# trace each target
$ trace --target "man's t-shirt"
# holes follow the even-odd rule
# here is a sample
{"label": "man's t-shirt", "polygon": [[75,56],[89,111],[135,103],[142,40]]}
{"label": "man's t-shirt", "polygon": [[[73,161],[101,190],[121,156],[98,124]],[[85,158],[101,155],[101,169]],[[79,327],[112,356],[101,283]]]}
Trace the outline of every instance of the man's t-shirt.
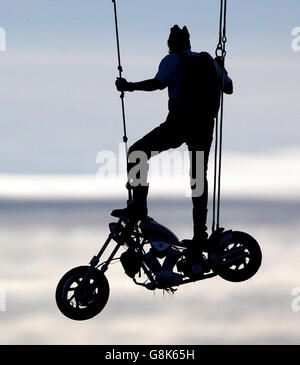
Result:
{"label": "man's t-shirt", "polygon": [[[160,63],[158,72],[155,77],[157,79],[166,87],[168,87],[168,91],[169,97],[173,102],[177,103],[179,98],[180,89],[182,73],[181,64],[181,56],[176,53],[171,53],[165,57],[164,57]],[[198,54],[189,50],[183,52],[197,56]]]}
{"label": "man's t-shirt", "polygon": [[[155,77],[157,79],[166,87],[168,87],[168,91],[169,97],[174,103],[178,103],[180,95],[180,90],[182,74],[181,61],[181,56],[176,53],[171,53],[163,58],[160,63],[158,72]],[[212,59],[215,65],[218,76],[221,81],[222,78],[222,71],[216,61]],[[184,53],[188,56],[197,56],[200,54],[187,49]],[[231,79],[225,74],[224,81],[224,90],[228,84],[231,83]]]}

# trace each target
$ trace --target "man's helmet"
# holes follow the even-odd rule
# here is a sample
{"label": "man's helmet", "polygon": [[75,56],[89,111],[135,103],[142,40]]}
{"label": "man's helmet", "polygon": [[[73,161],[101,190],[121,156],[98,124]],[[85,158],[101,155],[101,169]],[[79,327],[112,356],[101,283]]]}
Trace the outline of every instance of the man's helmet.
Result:
{"label": "man's helmet", "polygon": [[168,45],[170,53],[177,53],[182,52],[182,51],[191,49],[190,40],[190,35],[186,26],[185,26],[181,29],[178,25],[174,25],[171,29],[170,31],[170,35],[168,41]]}

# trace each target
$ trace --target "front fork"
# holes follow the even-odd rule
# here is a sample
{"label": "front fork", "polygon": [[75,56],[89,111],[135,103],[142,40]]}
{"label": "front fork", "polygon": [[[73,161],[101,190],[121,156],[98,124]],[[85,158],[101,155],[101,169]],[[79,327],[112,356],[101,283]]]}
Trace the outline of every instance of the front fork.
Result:
{"label": "front fork", "polygon": [[92,258],[90,262],[90,266],[83,278],[80,284],[83,285],[88,278],[90,274],[96,267],[99,263],[101,257],[111,241],[112,240],[114,240],[118,243],[112,252],[109,257],[102,266],[100,270],[100,272],[104,274],[107,270],[110,263],[116,254],[120,247],[124,244],[118,236],[120,234],[123,227],[122,224],[123,221],[121,217],[117,223],[111,223],[110,226],[110,233],[108,237],[97,255]]}
{"label": "front fork", "polygon": [[[114,236],[111,232],[108,237],[98,254],[91,259],[90,264],[91,266],[91,270],[97,266],[99,262],[102,255],[112,239],[114,239]],[[110,263],[119,249],[122,244],[123,243],[117,243],[116,247],[114,249],[107,260],[102,266],[100,270],[101,273],[105,273],[107,270]]]}

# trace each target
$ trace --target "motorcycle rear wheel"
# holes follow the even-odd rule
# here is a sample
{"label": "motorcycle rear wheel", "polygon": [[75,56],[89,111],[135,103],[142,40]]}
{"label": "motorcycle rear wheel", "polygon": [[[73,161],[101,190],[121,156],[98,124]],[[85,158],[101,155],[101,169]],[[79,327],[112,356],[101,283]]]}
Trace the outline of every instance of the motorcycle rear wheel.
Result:
{"label": "motorcycle rear wheel", "polygon": [[232,231],[232,237],[221,244],[217,249],[218,264],[214,271],[225,280],[233,282],[241,282],[250,279],[257,272],[261,265],[262,259],[262,255],[260,247],[257,241],[247,233],[238,231]]}

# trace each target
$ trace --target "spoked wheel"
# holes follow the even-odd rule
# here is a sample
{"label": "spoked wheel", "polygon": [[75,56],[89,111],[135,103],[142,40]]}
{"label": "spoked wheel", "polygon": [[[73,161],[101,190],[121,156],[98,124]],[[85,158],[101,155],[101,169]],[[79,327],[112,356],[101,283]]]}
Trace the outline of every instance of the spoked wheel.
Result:
{"label": "spoked wheel", "polygon": [[222,243],[218,250],[218,261],[217,274],[224,279],[233,282],[239,282],[247,280],[253,276],[258,270],[261,264],[262,259],[262,255],[260,247],[256,240],[248,234],[243,232],[233,231],[231,238]]}
{"label": "spoked wheel", "polygon": [[93,317],[102,311],[106,304],[109,296],[109,285],[105,275],[98,270],[89,266],[81,266],[72,269],[62,277],[57,286],[56,293],[56,302],[58,307],[63,314],[69,318],[75,320],[86,320]]}

